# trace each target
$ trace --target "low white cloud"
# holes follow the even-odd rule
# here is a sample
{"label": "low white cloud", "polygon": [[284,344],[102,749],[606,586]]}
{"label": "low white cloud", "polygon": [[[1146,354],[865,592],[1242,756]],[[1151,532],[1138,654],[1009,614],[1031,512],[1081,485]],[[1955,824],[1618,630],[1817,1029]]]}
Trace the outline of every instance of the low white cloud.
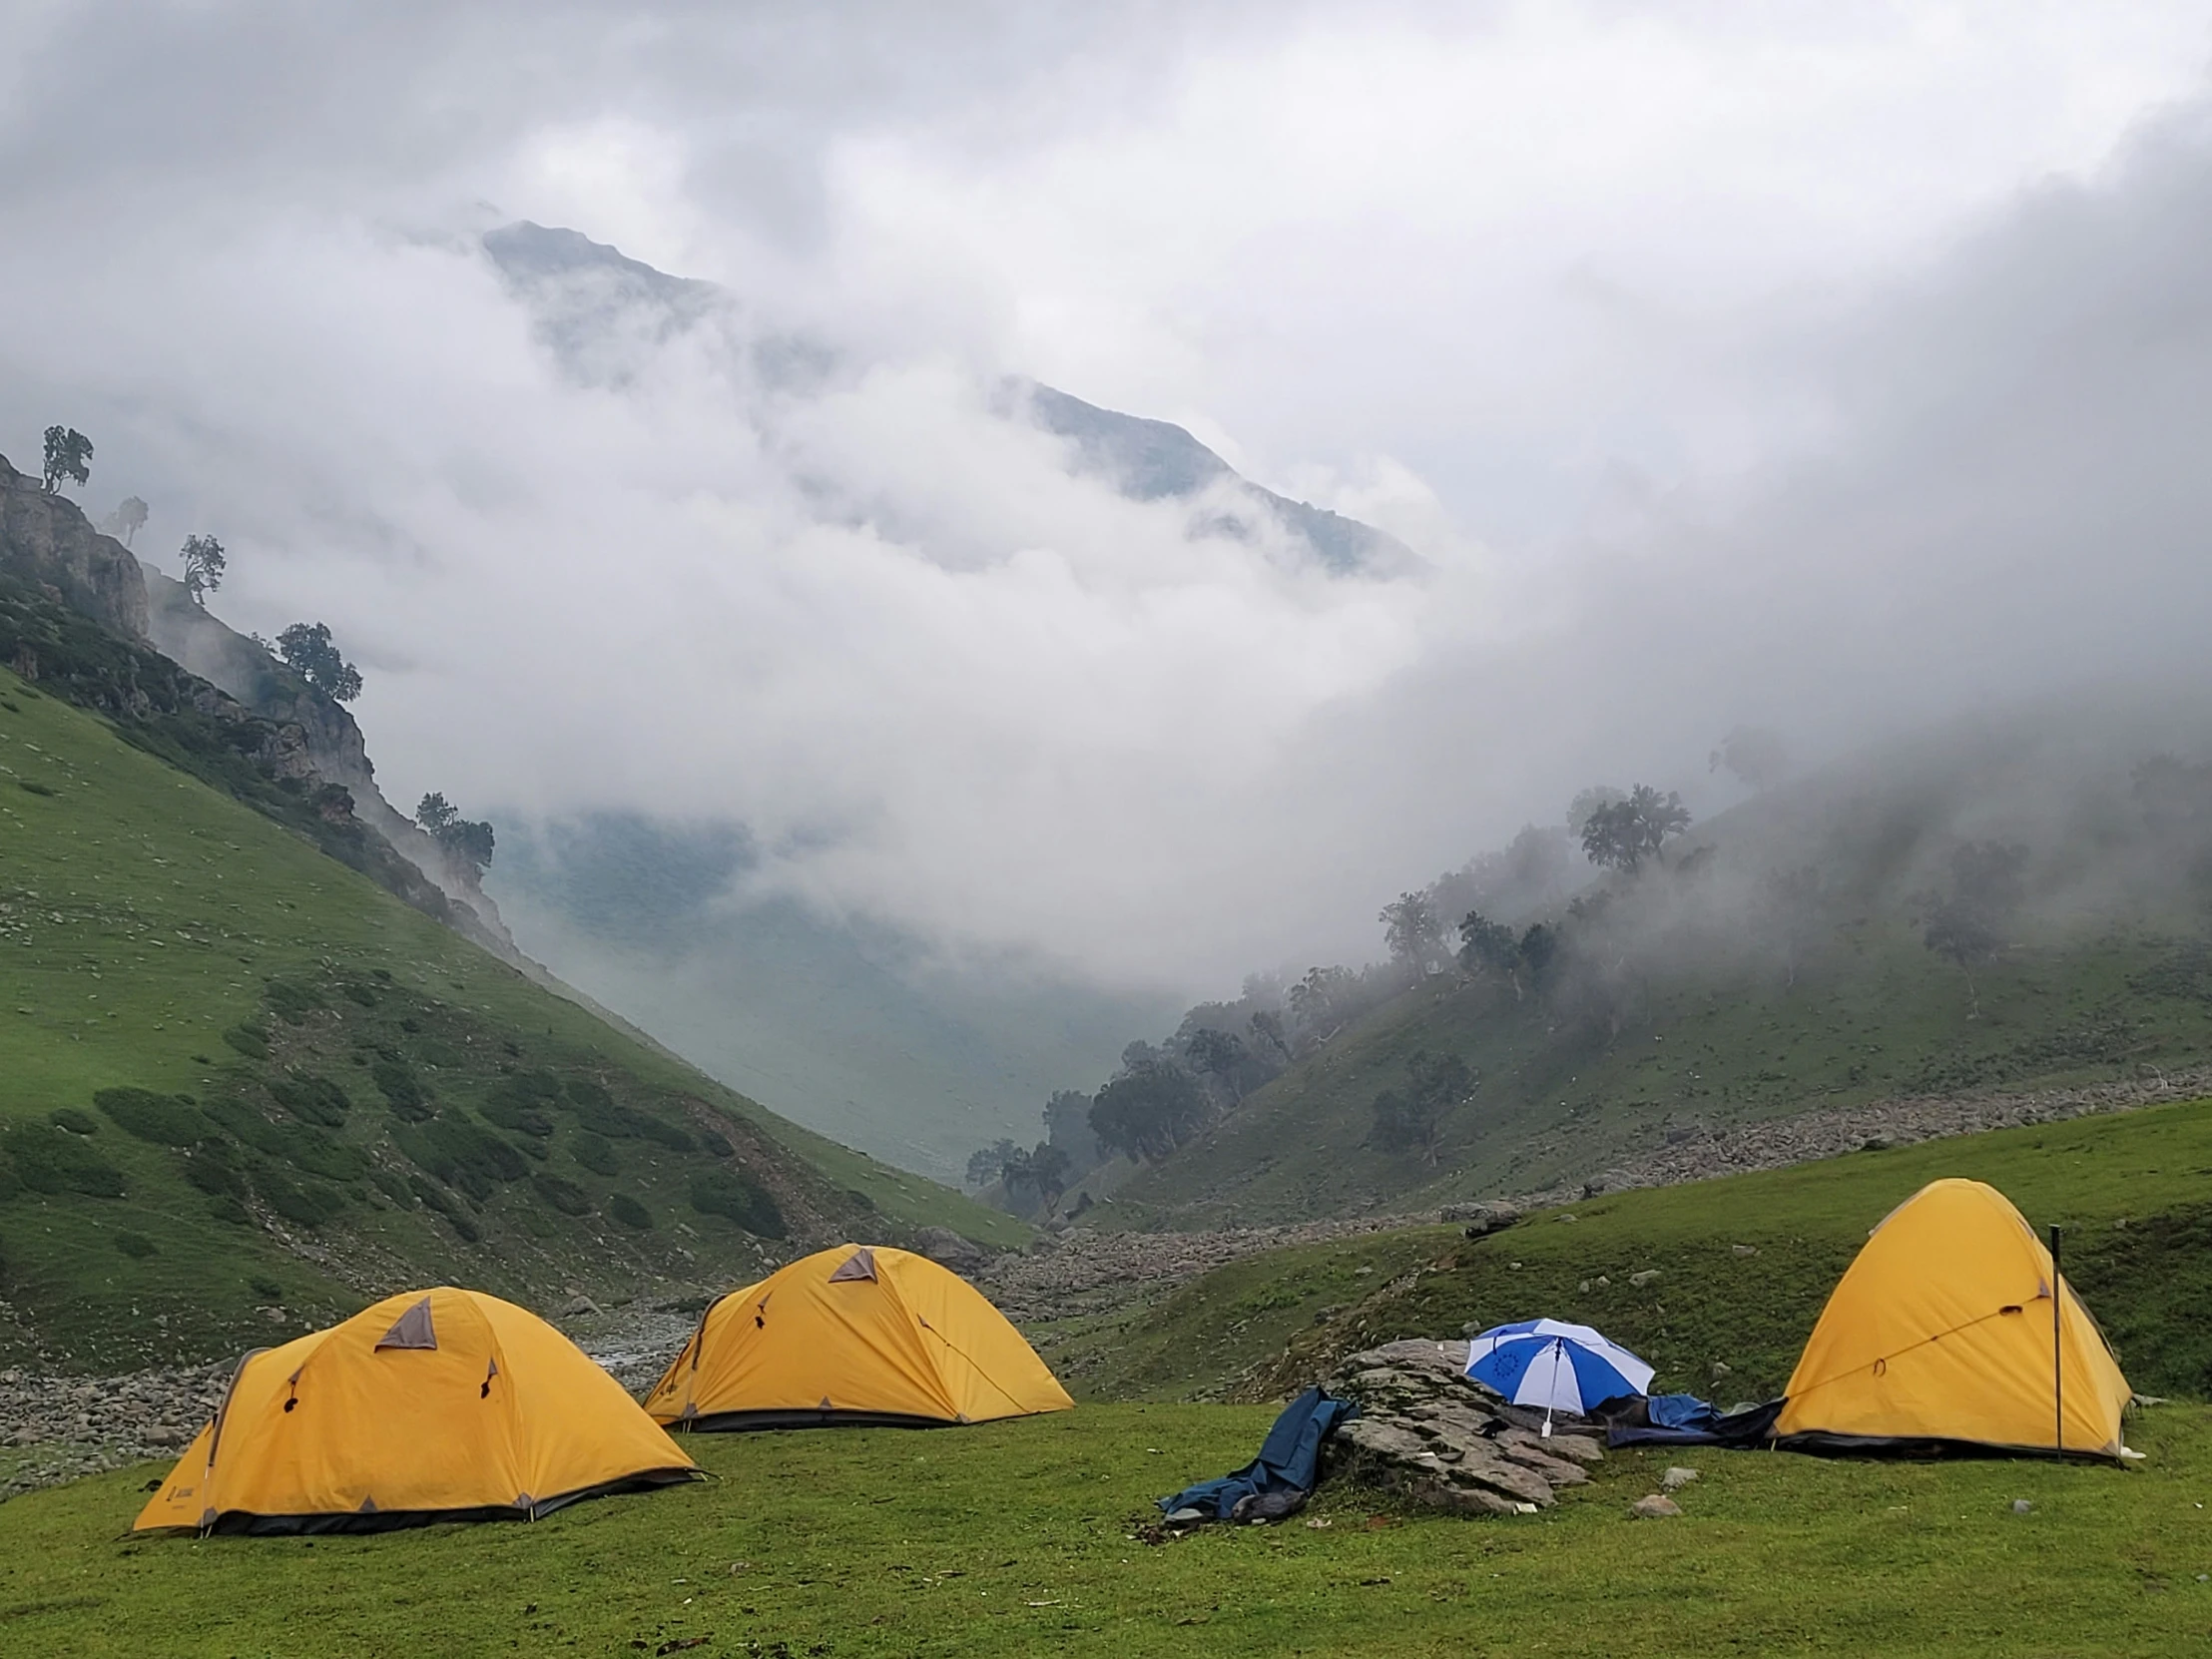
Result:
{"label": "low white cloud", "polygon": [[[212,529],[233,551],[220,609],[246,628],[326,619],[369,681],[358,711],[395,798],[426,789],[535,816],[624,807],[749,825],[767,856],[747,880],[909,929],[950,951],[1036,950],[1108,980],[1220,989],[1251,965],[1370,949],[1375,905],[1602,776],[1686,786],[1721,730],[1757,718],[1829,751],[1883,722],[2175,660],[2206,597],[2190,539],[2207,514],[2190,394],[2206,367],[2203,134],[2159,102],[2194,95],[2204,28],[2184,7],[1734,12],[1691,6],[1210,12],[1132,45],[1078,16],[979,7],[975,36],[669,5],[610,22],[594,8],[423,10],[411,35],[366,13],[270,29],[267,7],[165,12],[122,61],[98,55],[99,7],[48,10],[0,137],[12,174],[0,289],[21,326],[0,343],[0,416],[14,460],[58,417],[96,436],[94,506],[135,491],[155,505],[146,550]],[[1293,544],[1194,534],[1191,502],[1136,503],[1070,471],[1060,442],[1003,415],[1006,374],[1194,425],[1262,483],[1384,527],[1417,550],[1418,569],[1333,578]],[[687,330],[622,317],[580,374],[472,242],[503,214],[566,223],[730,294]],[[70,86],[116,91],[136,98],[74,154],[32,165],[38,131]]]}

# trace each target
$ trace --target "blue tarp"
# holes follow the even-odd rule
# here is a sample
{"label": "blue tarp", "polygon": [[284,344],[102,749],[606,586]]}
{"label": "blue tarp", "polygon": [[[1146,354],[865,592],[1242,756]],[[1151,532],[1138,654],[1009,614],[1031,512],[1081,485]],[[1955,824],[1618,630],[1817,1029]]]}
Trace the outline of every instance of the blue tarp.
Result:
{"label": "blue tarp", "polygon": [[1778,1399],[1725,1414],[1706,1401],[1687,1394],[1655,1395],[1637,1403],[1637,1410],[1608,1420],[1607,1444],[1616,1447],[1635,1445],[1754,1445],[1770,1442],[1772,1426],[1784,1402]]}
{"label": "blue tarp", "polygon": [[[1206,1519],[1224,1520],[1249,1517],[1256,1506],[1270,1516],[1295,1510],[1316,1483],[1321,1446],[1340,1422],[1358,1413],[1356,1403],[1331,1397],[1317,1387],[1308,1389],[1284,1409],[1266,1436],[1257,1458],[1244,1468],[1158,1500],[1161,1509],[1171,1515],[1194,1508]],[[1239,1503],[1246,1504],[1246,1517],[1237,1515]]]}

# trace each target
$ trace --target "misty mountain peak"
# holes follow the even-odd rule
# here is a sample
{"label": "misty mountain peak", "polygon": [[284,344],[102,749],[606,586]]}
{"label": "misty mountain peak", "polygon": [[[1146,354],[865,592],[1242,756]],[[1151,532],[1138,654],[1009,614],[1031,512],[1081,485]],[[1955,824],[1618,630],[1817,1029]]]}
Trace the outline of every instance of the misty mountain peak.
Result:
{"label": "misty mountain peak", "polygon": [[[1180,425],[1103,408],[1042,383],[1017,376],[1005,382],[995,407],[1003,418],[1023,421],[1070,442],[1072,468],[1137,501],[1188,500],[1195,504],[1192,533],[1257,543],[1272,532],[1306,548],[1332,574],[1397,575],[1419,561],[1402,543],[1374,527],[1271,491],[1240,476],[1228,463]],[[709,281],[672,276],[572,229],[520,221],[483,233],[481,246],[508,284],[536,312],[540,336],[570,373],[590,384],[624,384],[632,377],[638,344],[655,345],[693,326],[714,309],[735,304],[728,291]],[[797,390],[828,375],[838,357],[833,348],[794,335],[769,333],[749,343],[744,354],[753,372],[782,390]]]}
{"label": "misty mountain peak", "polygon": [[513,282],[536,282],[581,277],[609,282],[627,297],[653,299],[669,305],[695,304],[708,300],[718,291],[714,283],[672,276],[570,229],[519,221],[485,232],[480,243],[495,265]]}

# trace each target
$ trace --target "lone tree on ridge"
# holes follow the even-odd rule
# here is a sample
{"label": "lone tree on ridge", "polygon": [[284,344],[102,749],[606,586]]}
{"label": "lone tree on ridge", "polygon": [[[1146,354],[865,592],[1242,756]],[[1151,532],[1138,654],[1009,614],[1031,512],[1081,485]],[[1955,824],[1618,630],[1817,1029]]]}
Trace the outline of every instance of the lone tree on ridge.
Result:
{"label": "lone tree on ridge", "polygon": [[1596,808],[1583,825],[1580,837],[1587,858],[1593,864],[1618,868],[1633,876],[1646,859],[1659,859],[1665,839],[1689,827],[1693,819],[1675,791],[1662,796],[1650,786],[1636,785],[1627,797]]}
{"label": "lone tree on ridge", "polygon": [[315,688],[338,703],[348,702],[359,696],[363,683],[356,669],[343,659],[326,624],[293,623],[277,635],[276,648],[283,661]]}
{"label": "lone tree on ridge", "polygon": [[149,515],[148,503],[134,495],[124,499],[101,527],[104,532],[122,541],[127,549],[131,547],[133,538],[138,530],[144,527]]}
{"label": "lone tree on ridge", "polygon": [[207,595],[220,588],[227,569],[227,554],[221,542],[215,536],[195,534],[187,536],[181,551],[184,573],[183,582],[193,602],[205,609]]}
{"label": "lone tree on ridge", "polygon": [[48,427],[44,433],[43,483],[47,494],[56,493],[64,480],[71,480],[80,485],[89,483],[89,462],[94,452],[93,442],[75,429],[56,424]]}

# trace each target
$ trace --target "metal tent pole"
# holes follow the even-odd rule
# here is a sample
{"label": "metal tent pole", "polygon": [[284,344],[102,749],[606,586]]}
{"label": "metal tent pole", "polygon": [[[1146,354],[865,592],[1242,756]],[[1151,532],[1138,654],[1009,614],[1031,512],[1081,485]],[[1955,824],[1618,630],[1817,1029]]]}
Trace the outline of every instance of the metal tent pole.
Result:
{"label": "metal tent pole", "polygon": [[2062,1281],[2060,1271],[2062,1228],[2054,1223],[2049,1230],[2053,1311],[2054,1446],[2059,1455],[2063,1453],[2062,1346]]}

